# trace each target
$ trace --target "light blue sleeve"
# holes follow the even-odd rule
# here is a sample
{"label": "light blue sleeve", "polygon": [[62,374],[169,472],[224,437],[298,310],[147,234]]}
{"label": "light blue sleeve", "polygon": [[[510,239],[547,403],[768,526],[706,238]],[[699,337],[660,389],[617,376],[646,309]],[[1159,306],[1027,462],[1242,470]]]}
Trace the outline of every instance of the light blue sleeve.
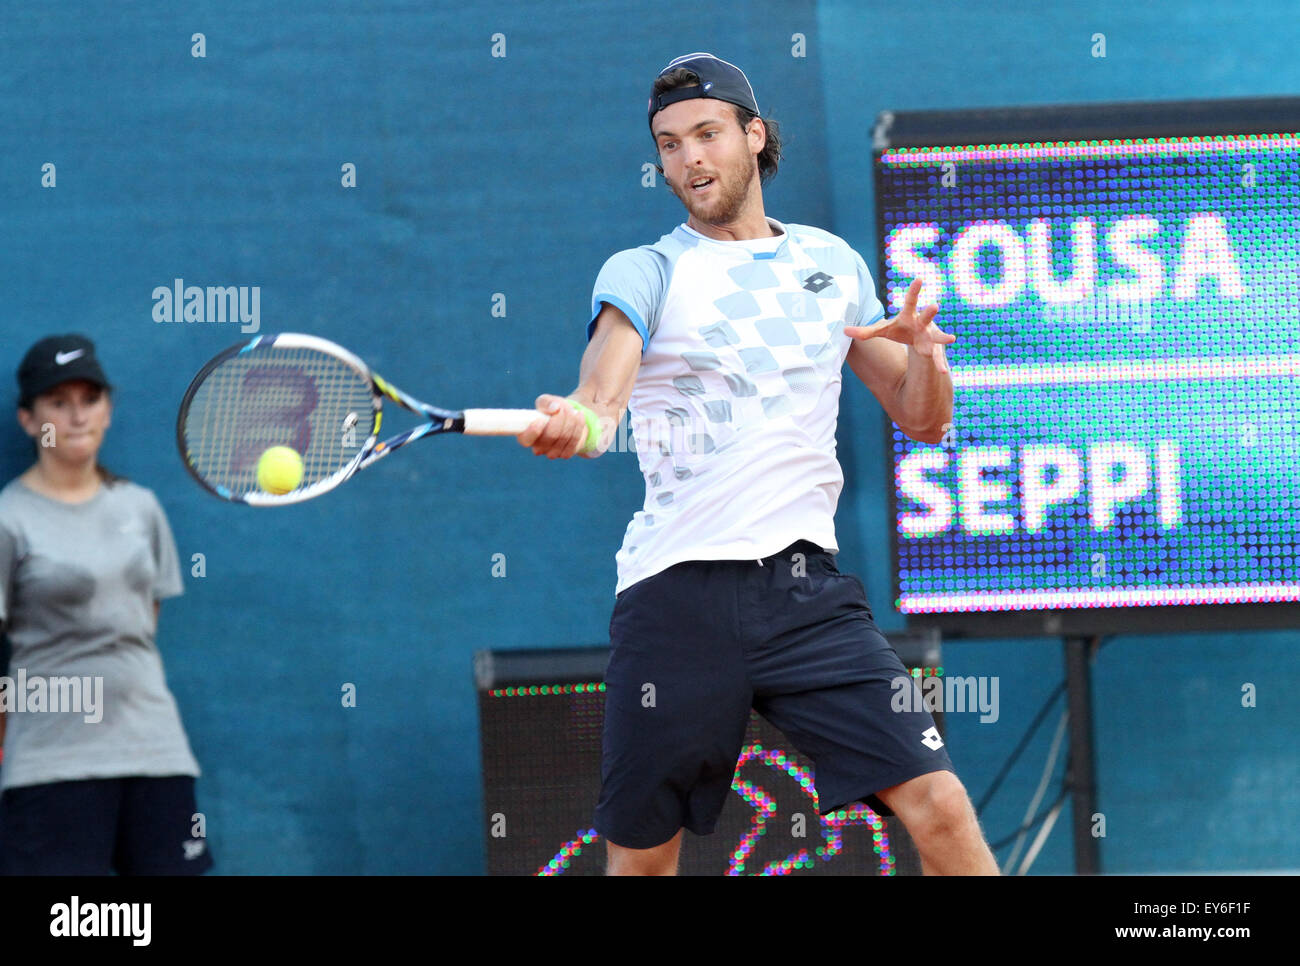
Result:
{"label": "light blue sleeve", "polygon": [[876,292],[875,283],[862,257],[855,250],[853,254],[856,262],[859,282],[859,308],[858,321],[854,324],[862,326],[870,325],[884,317],[885,312]]}
{"label": "light blue sleeve", "polygon": [[587,327],[587,336],[590,341],[595,329],[595,322],[605,302],[624,312],[642,337],[644,354],[658,324],[661,306],[668,281],[668,263],[666,257],[646,247],[619,251],[607,260],[598,275],[593,289],[591,318]]}

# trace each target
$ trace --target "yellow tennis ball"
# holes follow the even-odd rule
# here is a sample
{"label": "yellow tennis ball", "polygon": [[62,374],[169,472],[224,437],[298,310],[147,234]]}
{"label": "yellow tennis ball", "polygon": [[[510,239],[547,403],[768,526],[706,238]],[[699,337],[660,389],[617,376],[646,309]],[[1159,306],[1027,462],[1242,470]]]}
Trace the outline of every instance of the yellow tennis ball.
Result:
{"label": "yellow tennis ball", "polygon": [[266,492],[279,495],[287,493],[298,487],[302,480],[304,471],[302,458],[295,450],[287,446],[275,446],[266,450],[259,459],[257,467],[257,481],[260,488]]}

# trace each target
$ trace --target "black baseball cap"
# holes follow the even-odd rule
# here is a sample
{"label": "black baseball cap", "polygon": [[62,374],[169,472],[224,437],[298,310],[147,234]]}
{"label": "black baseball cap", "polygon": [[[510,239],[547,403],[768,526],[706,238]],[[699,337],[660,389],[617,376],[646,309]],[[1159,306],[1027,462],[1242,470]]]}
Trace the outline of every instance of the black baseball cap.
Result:
{"label": "black baseball cap", "polygon": [[84,336],[69,334],[52,336],[41,339],[30,348],[18,367],[17,378],[19,386],[19,405],[26,409],[36,397],[65,382],[83,379],[106,389],[111,387],[96,357],[94,343]]}
{"label": "black baseball cap", "polygon": [[677,88],[656,96],[652,90],[648,106],[648,122],[652,125],[655,114],[670,104],[693,98],[714,98],[741,106],[755,115],[761,116],[752,88],[745,74],[736,66],[704,51],[678,56],[661,70],[655,79],[675,69],[684,68],[693,71],[700,79],[699,85]]}

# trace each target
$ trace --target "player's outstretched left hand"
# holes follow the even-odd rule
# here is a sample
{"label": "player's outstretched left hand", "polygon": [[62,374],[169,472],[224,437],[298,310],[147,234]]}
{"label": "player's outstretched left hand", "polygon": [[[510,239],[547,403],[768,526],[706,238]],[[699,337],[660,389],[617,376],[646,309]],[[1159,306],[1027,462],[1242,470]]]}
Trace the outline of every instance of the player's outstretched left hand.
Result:
{"label": "player's outstretched left hand", "polygon": [[883,319],[869,326],[846,326],[843,332],[856,339],[885,338],[913,347],[921,354],[932,358],[938,370],[943,373],[950,373],[943,347],[956,341],[955,334],[942,332],[933,321],[939,310],[938,305],[929,305],[918,311],[916,303],[922,284],[921,279],[915,279],[909,286],[901,312],[892,319]]}

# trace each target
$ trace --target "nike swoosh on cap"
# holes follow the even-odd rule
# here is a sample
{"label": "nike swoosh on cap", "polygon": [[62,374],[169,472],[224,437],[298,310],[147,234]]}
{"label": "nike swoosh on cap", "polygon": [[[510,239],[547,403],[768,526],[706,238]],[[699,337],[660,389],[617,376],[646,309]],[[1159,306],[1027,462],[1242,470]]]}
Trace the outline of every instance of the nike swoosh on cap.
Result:
{"label": "nike swoosh on cap", "polygon": [[56,364],[62,366],[82,356],[85,352],[84,348],[65,353],[62,352],[56,353],[55,360]]}

